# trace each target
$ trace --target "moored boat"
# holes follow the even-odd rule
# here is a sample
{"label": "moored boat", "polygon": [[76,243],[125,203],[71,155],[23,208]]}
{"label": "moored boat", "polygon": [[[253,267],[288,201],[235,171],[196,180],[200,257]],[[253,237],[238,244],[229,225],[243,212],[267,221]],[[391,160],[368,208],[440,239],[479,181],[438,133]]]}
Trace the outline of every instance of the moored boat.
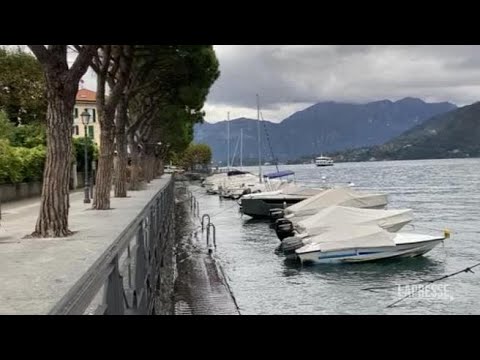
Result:
{"label": "moored boat", "polygon": [[294,251],[297,257],[302,263],[326,264],[337,263],[353,263],[373,261],[396,258],[421,256],[430,251],[436,246],[449,237],[448,233],[434,236],[430,235],[406,233],[392,233],[380,228],[376,226],[357,226],[351,227],[337,228],[312,238],[312,242]]}

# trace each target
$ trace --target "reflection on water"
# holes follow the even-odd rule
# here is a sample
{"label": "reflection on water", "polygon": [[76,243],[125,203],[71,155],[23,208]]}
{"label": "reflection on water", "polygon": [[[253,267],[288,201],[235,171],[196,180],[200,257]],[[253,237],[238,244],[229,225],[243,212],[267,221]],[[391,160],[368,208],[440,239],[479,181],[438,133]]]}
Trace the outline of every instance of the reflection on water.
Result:
{"label": "reflection on water", "polygon": [[[480,305],[477,300],[480,293],[479,274],[461,274],[441,282],[448,285],[450,299],[407,299],[397,307],[386,309],[387,305],[399,299],[395,286],[432,279],[460,270],[480,260],[480,163],[480,159],[456,159],[451,160],[406,161],[338,164],[332,167],[318,168],[312,165],[284,166],[296,172],[297,181],[305,186],[318,187],[324,185],[323,176],[327,185],[355,183],[355,189],[389,193],[389,208],[410,208],[414,210],[415,219],[412,226],[406,227],[404,231],[434,234],[446,228],[451,229],[452,237],[422,257],[410,259],[387,260],[373,263],[303,266],[296,262],[289,261],[276,251],[280,243],[268,221],[254,220],[239,214],[237,202],[221,200],[216,196],[205,196],[202,187],[191,187],[200,203],[201,214],[210,213],[217,230],[217,255],[223,266],[243,314],[480,314]],[[373,293],[362,289],[377,286],[394,286],[391,290]]]}

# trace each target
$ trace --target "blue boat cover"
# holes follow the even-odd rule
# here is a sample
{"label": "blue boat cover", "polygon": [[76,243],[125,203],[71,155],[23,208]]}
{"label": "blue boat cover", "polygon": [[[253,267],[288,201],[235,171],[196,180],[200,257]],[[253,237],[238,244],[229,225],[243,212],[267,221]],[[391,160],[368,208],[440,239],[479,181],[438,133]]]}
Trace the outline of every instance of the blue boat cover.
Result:
{"label": "blue boat cover", "polygon": [[293,171],[289,170],[283,170],[285,171],[281,171],[267,174],[264,175],[265,178],[270,178],[270,179],[282,177],[296,174]]}

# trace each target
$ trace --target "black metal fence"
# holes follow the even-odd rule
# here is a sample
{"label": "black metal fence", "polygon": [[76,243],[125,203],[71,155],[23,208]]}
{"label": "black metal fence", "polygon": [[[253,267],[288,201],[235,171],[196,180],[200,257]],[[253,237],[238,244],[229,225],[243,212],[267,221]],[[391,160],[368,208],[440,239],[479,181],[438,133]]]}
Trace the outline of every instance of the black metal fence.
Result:
{"label": "black metal fence", "polygon": [[55,306],[50,312],[51,315],[147,315],[155,313],[155,298],[160,285],[160,274],[165,248],[174,237],[174,211],[175,207],[174,192],[174,182],[172,178],[145,207],[141,213],[131,222],[113,243],[91,267],[85,274]]}

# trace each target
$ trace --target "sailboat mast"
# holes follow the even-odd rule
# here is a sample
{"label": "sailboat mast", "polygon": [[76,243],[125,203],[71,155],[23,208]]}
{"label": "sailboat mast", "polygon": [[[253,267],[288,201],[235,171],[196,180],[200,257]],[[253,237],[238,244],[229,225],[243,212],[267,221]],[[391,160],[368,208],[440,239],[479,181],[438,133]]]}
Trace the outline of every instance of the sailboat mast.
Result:
{"label": "sailboat mast", "polygon": [[261,184],[262,182],[262,176],[261,157],[261,150],[260,121],[260,105],[259,96],[258,94],[256,95],[257,99],[257,127],[258,147],[258,152],[259,172],[259,180]]}
{"label": "sailboat mast", "polygon": [[243,128],[241,128],[241,132],[240,137],[241,140],[240,145],[240,166],[243,171]]}
{"label": "sailboat mast", "polygon": [[230,170],[230,112],[228,112],[227,115],[227,168],[229,172]]}

